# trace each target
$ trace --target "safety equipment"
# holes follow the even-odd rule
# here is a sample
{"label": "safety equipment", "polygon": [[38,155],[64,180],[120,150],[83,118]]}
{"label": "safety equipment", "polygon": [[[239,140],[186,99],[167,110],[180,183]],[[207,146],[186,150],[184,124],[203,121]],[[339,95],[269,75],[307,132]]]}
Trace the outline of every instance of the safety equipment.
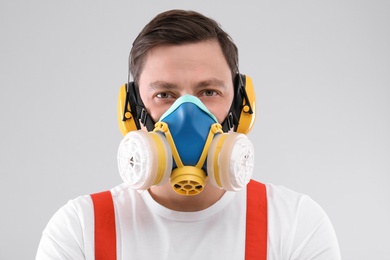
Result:
{"label": "safety equipment", "polygon": [[[251,78],[248,76],[241,74],[237,74],[234,79],[234,97],[228,114],[225,120],[221,123],[223,132],[227,132],[232,129],[236,132],[246,134],[252,129],[255,119],[256,105],[254,89]],[[142,124],[146,127],[148,131],[153,131],[155,123],[147,111],[140,96],[138,88],[135,82],[130,82],[121,86],[118,99],[118,119],[119,127],[123,135],[125,135],[131,131],[139,130]]]}
{"label": "safety equipment", "polygon": [[233,132],[225,133],[215,117],[198,98],[190,95],[184,95],[175,101],[171,107],[163,114],[153,131],[148,132],[141,130],[128,132],[120,144],[118,152],[118,166],[120,174],[125,183],[135,189],[144,190],[154,185],[163,185],[170,177],[172,188],[178,193],[184,195],[197,195],[204,189],[207,177],[214,186],[231,191],[237,191],[246,186],[252,176],[254,163],[254,152],[253,145],[245,134]]}

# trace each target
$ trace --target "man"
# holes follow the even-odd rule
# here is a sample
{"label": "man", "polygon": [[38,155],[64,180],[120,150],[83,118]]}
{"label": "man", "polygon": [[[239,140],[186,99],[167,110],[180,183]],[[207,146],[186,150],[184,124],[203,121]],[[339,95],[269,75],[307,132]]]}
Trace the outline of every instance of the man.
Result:
{"label": "man", "polygon": [[[125,183],[110,190],[110,198],[113,202],[114,233],[107,243],[98,239],[107,238],[107,233],[100,234],[100,220],[96,215],[99,208],[97,200],[88,195],[72,200],[55,214],[44,231],[36,259],[96,259],[109,259],[100,255],[102,251],[114,251],[115,259],[249,259],[252,251],[262,250],[264,259],[340,259],[337,240],[329,219],[320,207],[308,197],[285,188],[267,184],[260,187],[265,187],[265,215],[258,218],[262,225],[248,221],[248,212],[252,207],[248,200],[256,199],[256,195],[250,194],[245,187],[232,185],[227,188],[218,187],[219,179],[211,177],[213,169],[223,168],[215,159],[216,168],[203,167],[208,177],[197,176],[197,181],[192,180],[183,188],[179,182],[172,184],[173,175],[169,176],[171,181],[160,181],[158,185],[141,183],[138,192]],[[245,80],[239,74],[237,48],[230,38],[214,20],[192,11],[172,10],[158,15],[143,29],[133,44],[130,57],[130,71],[135,81],[127,86],[123,120],[134,120],[135,128],[121,129],[123,133],[137,133],[142,140],[158,134],[148,133],[157,128],[155,122],[162,122],[171,115],[176,119],[166,125],[173,131],[179,121],[174,113],[184,104],[183,96],[198,110],[206,111],[205,117],[214,119],[219,127],[216,136],[243,136],[236,133],[240,119],[235,110],[237,99],[236,85]],[[174,142],[178,147],[181,141],[164,132],[170,146],[164,143],[165,138],[158,137],[164,150],[159,156],[164,155],[171,149],[175,165],[171,166],[171,156],[164,162],[147,163],[137,170],[167,163],[169,172],[176,167],[180,168],[180,157],[185,160],[182,152],[175,153]],[[258,240],[248,237],[252,229],[265,229],[266,240]],[[187,196],[180,193],[187,185],[195,195]],[[203,121],[186,114],[183,120],[188,117],[190,122]],[[243,94],[244,105],[248,103],[248,94]],[[132,85],[135,92],[128,93]],[[254,180],[247,187],[254,187]],[[186,138],[182,142],[192,142]],[[134,164],[132,156],[130,164]]]}

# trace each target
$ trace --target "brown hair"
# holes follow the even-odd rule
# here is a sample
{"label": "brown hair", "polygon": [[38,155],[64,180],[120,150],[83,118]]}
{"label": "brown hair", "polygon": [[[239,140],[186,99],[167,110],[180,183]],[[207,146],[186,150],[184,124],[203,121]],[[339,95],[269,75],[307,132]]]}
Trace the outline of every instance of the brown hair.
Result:
{"label": "brown hair", "polygon": [[194,11],[178,10],[171,10],[159,14],[146,25],[135,40],[131,50],[129,60],[130,72],[135,82],[138,82],[145,60],[145,56],[150,49],[158,45],[167,44],[177,44],[194,43],[202,41],[216,39],[220,45],[224,56],[230,68],[232,75],[232,79],[238,72],[238,50],[231,38],[226,32],[222,30],[221,26],[214,20]]}

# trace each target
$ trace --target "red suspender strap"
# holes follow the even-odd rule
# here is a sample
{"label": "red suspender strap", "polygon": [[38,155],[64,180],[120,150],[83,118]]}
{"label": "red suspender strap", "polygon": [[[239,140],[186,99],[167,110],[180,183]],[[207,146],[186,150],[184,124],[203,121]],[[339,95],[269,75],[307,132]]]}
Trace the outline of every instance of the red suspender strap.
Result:
{"label": "red suspender strap", "polygon": [[[246,228],[246,237],[245,260],[267,260],[267,204],[266,187],[264,184],[251,180],[247,187],[247,205]],[[94,207],[95,221],[95,260],[116,260],[116,243],[115,214],[112,196],[110,191],[107,191],[91,195]]]}
{"label": "red suspender strap", "polygon": [[247,187],[247,206],[246,229],[246,239],[245,260],[267,260],[267,203],[266,186],[258,181],[251,180]]}
{"label": "red suspender strap", "polygon": [[112,196],[110,191],[107,191],[99,193],[91,194],[92,199],[94,207],[95,243],[95,260],[116,260],[116,238],[115,221],[115,217],[114,206]]}

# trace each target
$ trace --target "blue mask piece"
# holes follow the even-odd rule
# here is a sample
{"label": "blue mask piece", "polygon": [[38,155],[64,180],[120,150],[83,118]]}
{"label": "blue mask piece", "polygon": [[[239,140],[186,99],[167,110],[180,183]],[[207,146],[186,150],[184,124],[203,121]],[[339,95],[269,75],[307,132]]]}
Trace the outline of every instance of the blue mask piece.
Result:
{"label": "blue mask piece", "polygon": [[[210,129],[211,125],[218,122],[215,116],[209,112],[209,111],[199,99],[191,95],[184,95],[175,101],[173,105],[163,114],[159,121],[165,122],[168,126],[181,160],[184,165],[195,166],[198,162],[204,148]],[[175,162],[174,162],[173,168],[177,167]],[[202,168],[205,170],[205,164]]]}

